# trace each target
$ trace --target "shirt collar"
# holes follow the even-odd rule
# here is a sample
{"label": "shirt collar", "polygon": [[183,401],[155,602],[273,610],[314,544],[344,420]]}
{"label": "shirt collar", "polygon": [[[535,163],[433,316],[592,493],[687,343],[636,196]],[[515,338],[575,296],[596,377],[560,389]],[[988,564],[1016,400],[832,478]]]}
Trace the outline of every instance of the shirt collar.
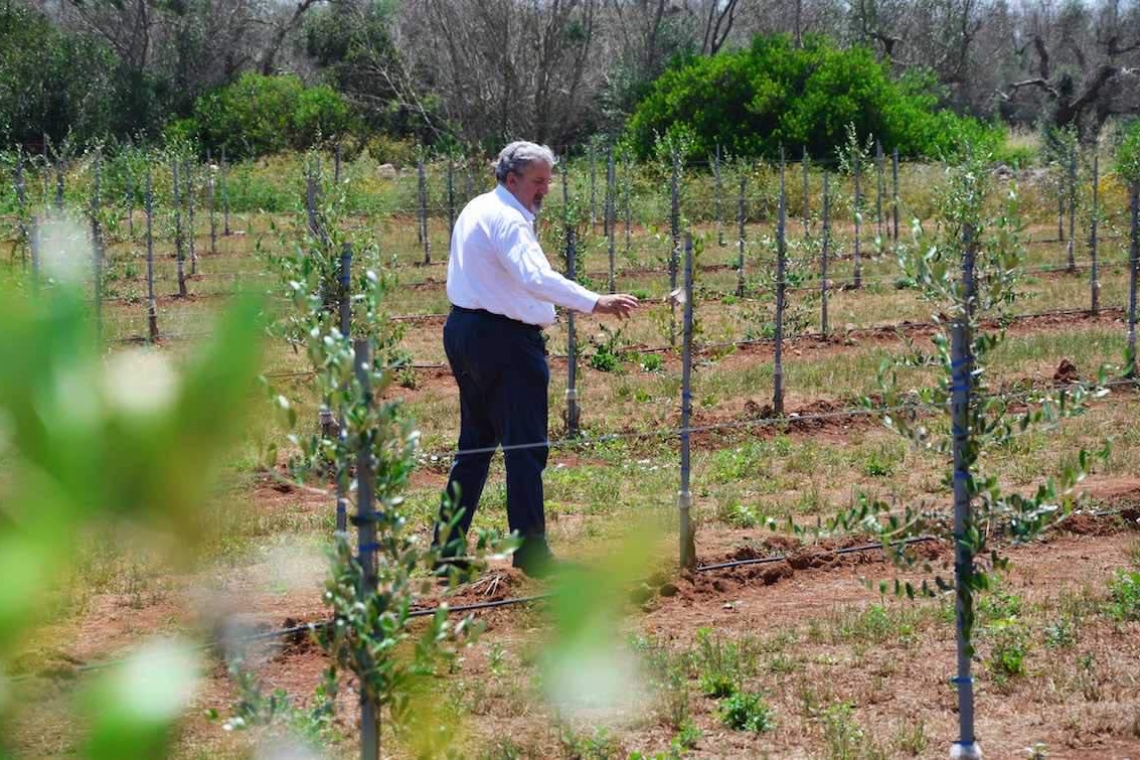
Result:
{"label": "shirt collar", "polygon": [[502,202],[519,210],[528,224],[534,223],[535,216],[531,211],[521,204],[515,196],[502,184],[497,184],[495,192],[498,197]]}

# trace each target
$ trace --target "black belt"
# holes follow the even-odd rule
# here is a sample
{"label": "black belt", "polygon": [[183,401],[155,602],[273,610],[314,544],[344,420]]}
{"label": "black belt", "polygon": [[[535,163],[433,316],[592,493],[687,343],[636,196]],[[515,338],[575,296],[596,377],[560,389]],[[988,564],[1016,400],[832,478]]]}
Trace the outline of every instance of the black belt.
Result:
{"label": "black belt", "polygon": [[452,304],[452,310],[459,313],[479,316],[518,327],[538,332],[542,329],[540,326],[527,323],[508,317],[504,315],[488,311],[484,309],[472,309]]}

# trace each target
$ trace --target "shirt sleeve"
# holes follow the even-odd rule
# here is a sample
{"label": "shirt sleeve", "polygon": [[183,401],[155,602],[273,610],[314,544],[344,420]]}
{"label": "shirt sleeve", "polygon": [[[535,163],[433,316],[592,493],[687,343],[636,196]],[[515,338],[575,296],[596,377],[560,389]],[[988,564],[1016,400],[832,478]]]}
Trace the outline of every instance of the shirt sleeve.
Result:
{"label": "shirt sleeve", "polygon": [[599,295],[570,280],[552,269],[530,226],[522,221],[507,220],[500,225],[493,247],[501,263],[512,277],[529,293],[536,298],[569,309],[585,313],[592,313]]}

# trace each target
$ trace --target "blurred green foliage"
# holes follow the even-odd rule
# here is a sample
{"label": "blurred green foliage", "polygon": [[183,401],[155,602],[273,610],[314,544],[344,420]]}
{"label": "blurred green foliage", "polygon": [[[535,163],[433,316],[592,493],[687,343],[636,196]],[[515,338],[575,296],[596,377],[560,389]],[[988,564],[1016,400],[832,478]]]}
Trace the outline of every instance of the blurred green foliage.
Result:
{"label": "blurred green foliage", "polygon": [[[96,527],[140,525],[151,535],[167,537],[175,561],[188,562],[203,528],[200,506],[232,441],[244,423],[242,412],[253,389],[260,358],[258,304],[241,298],[222,318],[214,339],[179,366],[157,350],[129,349],[107,356],[101,348],[83,289],[65,281],[34,290],[5,286],[0,298],[0,361],[7,367],[0,377],[0,450],[8,474],[0,507],[0,570],[6,579],[0,590],[0,694],[15,698],[0,701],[0,757],[10,756],[2,726],[25,707],[17,683],[2,682],[49,612],[53,592],[72,570],[78,544]],[[78,705],[86,731],[80,755],[92,758],[164,758],[171,723],[182,713],[192,692],[197,667],[189,649],[167,641],[98,674]]]}

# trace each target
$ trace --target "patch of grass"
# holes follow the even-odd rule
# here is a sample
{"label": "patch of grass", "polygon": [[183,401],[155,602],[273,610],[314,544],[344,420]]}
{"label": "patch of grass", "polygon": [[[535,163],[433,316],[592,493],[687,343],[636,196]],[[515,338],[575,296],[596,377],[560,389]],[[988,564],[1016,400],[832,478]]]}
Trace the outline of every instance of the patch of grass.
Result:
{"label": "patch of grass", "polygon": [[1045,645],[1050,649],[1068,648],[1074,646],[1077,640],[1078,626],[1076,619],[1068,616],[1061,616],[1044,626],[1042,631]]}
{"label": "patch of grass", "polygon": [[924,721],[920,718],[915,724],[899,724],[893,744],[898,752],[913,757],[922,757],[927,750],[929,742]]}
{"label": "patch of grass", "polygon": [[1031,647],[1030,634],[1028,628],[1014,618],[1007,618],[996,622],[986,628],[985,633],[992,641],[992,651],[986,662],[987,669],[1000,687],[1007,686],[1011,679],[1019,678],[1026,675],[1026,660]]}
{"label": "patch of grass", "polygon": [[722,698],[730,695],[739,689],[744,680],[757,672],[759,653],[752,638],[746,637],[736,640],[729,640],[714,634],[710,628],[704,627],[697,630],[697,640],[691,658],[702,692],[711,697]]}
{"label": "patch of grass", "polygon": [[886,760],[887,755],[856,721],[853,715],[853,706],[845,701],[830,706],[819,714],[818,719],[822,728],[823,738],[827,752],[826,757],[830,760]]}
{"label": "patch of grass", "polygon": [[569,729],[564,728],[560,736],[560,740],[567,757],[576,760],[609,760],[620,755],[620,746],[615,738],[611,737],[605,728],[599,728],[592,734],[578,734]]}
{"label": "patch of grass", "polygon": [[734,730],[744,730],[756,733],[760,733],[772,730],[774,726],[774,719],[772,710],[760,693],[740,691],[732,694],[721,701],[719,712],[719,717],[724,725]]}
{"label": "patch of grass", "polygon": [[1110,597],[1109,612],[1116,621],[1127,622],[1140,620],[1140,571],[1131,571],[1119,570],[1109,584]]}

